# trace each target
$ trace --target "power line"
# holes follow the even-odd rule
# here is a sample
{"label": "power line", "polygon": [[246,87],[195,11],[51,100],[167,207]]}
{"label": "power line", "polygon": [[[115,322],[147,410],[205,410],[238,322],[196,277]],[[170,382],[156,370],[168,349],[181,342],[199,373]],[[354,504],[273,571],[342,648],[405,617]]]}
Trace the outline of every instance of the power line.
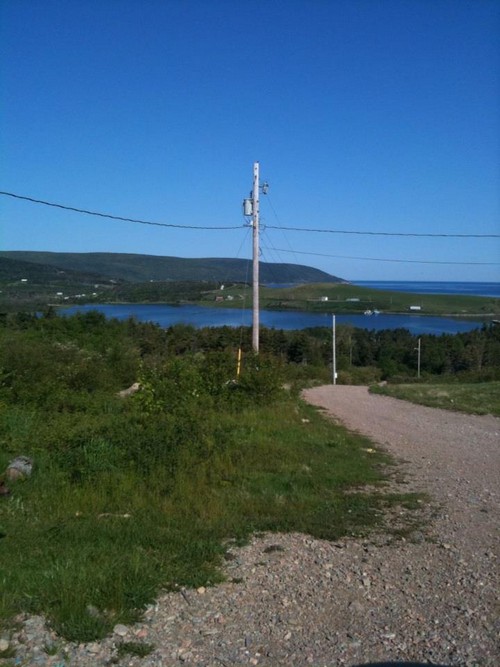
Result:
{"label": "power line", "polygon": [[360,231],[350,230],[324,229],[316,229],[297,227],[279,226],[267,225],[267,229],[277,229],[289,231],[295,231],[313,233],[323,233],[334,234],[353,235],[376,236],[409,237],[444,238],[500,238],[500,234],[453,234],[443,233],[439,234],[419,233],[389,232]]}
{"label": "power line", "polygon": [[[38,199],[9,192],[4,191],[0,191],[0,195],[6,196],[29,202],[79,213],[94,216],[115,220],[140,224],[171,228],[205,230],[231,230],[240,229],[242,226],[218,226],[184,225],[168,223],[163,223],[131,218],[102,213]],[[440,238],[500,238],[500,234],[452,234],[446,233],[436,234],[404,232],[384,232],[309,228],[269,225],[265,225],[269,229],[278,229],[282,231],[293,231],[313,233],[320,233],[369,236]]]}
{"label": "power line", "polygon": [[[293,249],[289,240],[282,228],[281,220],[279,218],[276,210],[272,202],[271,196],[267,193],[265,200],[269,205],[273,213],[280,230],[282,231],[283,237],[289,249],[293,252]],[[295,259],[296,263],[298,264],[298,259],[296,256]]]}
{"label": "power line", "polygon": [[241,229],[242,225],[236,226],[205,226],[185,225],[165,223],[156,222],[124,217],[103,213],[82,209],[75,207],[60,204],[37,199],[8,192],[0,191],[0,195],[8,196],[13,198],[60,209],[72,211],[77,213],[115,220],[162,227],[186,229],[209,230],[228,230]]}
{"label": "power line", "polygon": [[293,250],[293,251],[275,248],[273,249],[282,252],[293,252],[294,254],[309,255],[333,258],[382,262],[405,263],[430,264],[459,265],[478,265],[482,266],[491,265],[500,265],[500,262],[465,262],[443,261],[421,260],[391,259],[382,258],[364,257],[337,255],[322,253],[299,251]]}

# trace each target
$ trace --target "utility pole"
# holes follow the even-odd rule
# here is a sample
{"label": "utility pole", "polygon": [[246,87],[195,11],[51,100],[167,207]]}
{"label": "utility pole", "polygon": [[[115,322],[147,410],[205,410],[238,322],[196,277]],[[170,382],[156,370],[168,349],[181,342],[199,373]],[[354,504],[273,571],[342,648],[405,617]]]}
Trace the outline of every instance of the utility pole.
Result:
{"label": "utility pole", "polygon": [[254,353],[259,353],[259,257],[260,253],[259,242],[259,196],[261,189],[263,194],[267,194],[269,185],[265,181],[261,186],[259,182],[259,163],[255,162],[253,166],[253,187],[249,198],[243,200],[243,212],[244,216],[251,219],[251,224],[253,228],[253,279],[252,283],[253,301],[253,316],[252,339],[252,345]]}
{"label": "utility pole", "polygon": [[252,214],[253,238],[253,283],[252,292],[253,296],[252,339],[252,346],[254,353],[259,353],[259,251],[259,162],[255,162],[253,166]]}
{"label": "utility pole", "polygon": [[418,338],[418,343],[417,348],[415,348],[417,351],[417,378],[420,378],[421,355],[421,340],[422,339]]}

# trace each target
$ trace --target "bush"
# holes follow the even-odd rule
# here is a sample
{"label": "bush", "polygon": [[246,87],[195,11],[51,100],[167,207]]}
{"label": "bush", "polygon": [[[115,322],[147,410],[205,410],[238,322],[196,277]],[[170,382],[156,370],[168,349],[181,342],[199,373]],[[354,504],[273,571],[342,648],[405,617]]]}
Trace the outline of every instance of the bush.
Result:
{"label": "bush", "polygon": [[266,358],[260,355],[248,358],[244,366],[236,385],[236,391],[234,395],[238,400],[243,400],[247,402],[261,405],[271,403],[279,398],[283,392],[283,388],[284,377],[282,365],[277,361],[271,358]]}
{"label": "bush", "polygon": [[348,370],[343,370],[339,371],[337,380],[339,384],[352,385],[369,385],[381,381],[382,377],[382,372],[379,368],[372,366],[368,366],[366,367],[353,367],[347,371]]}

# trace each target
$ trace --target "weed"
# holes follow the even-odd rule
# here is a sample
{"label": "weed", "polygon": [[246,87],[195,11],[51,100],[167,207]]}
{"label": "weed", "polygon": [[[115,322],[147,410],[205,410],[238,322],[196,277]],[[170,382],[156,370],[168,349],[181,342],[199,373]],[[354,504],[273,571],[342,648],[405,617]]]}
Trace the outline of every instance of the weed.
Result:
{"label": "weed", "polygon": [[122,642],[117,647],[117,655],[118,659],[128,656],[145,657],[151,653],[155,648],[153,644],[138,642]]}
{"label": "weed", "polygon": [[44,652],[48,655],[50,656],[54,656],[58,654],[62,647],[62,644],[57,642],[52,642],[50,643],[46,643],[43,648]]}
{"label": "weed", "polygon": [[16,656],[16,651],[14,646],[9,646],[9,647],[2,651],[0,651],[0,660],[7,660],[11,658],[15,658]]}

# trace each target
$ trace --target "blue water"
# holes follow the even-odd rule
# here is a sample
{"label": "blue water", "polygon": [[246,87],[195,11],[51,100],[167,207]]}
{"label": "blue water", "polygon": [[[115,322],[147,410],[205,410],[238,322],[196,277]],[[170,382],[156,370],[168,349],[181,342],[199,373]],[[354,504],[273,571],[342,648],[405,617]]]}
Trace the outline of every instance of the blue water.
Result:
{"label": "blue water", "polygon": [[364,287],[371,287],[375,289],[416,293],[423,294],[450,294],[474,296],[482,296],[500,298],[500,282],[455,282],[451,281],[447,282],[441,281],[354,281],[352,284]]}
{"label": "blue water", "polygon": [[[61,311],[64,315],[95,310],[103,313],[108,317],[123,320],[133,316],[140,321],[150,321],[166,327],[182,323],[192,325],[198,328],[226,326],[236,327],[252,325],[252,310],[243,310],[205,307],[191,305],[179,306],[172,306],[161,304],[88,305],[67,307]],[[482,321],[406,314],[398,315],[389,315],[383,314],[367,316],[358,314],[336,315],[336,324],[348,324],[356,327],[376,330],[405,328],[414,334],[433,334],[466,332],[481,326]],[[273,311],[261,311],[260,316],[260,325],[271,328],[292,330],[321,326],[332,327],[332,314]]]}

